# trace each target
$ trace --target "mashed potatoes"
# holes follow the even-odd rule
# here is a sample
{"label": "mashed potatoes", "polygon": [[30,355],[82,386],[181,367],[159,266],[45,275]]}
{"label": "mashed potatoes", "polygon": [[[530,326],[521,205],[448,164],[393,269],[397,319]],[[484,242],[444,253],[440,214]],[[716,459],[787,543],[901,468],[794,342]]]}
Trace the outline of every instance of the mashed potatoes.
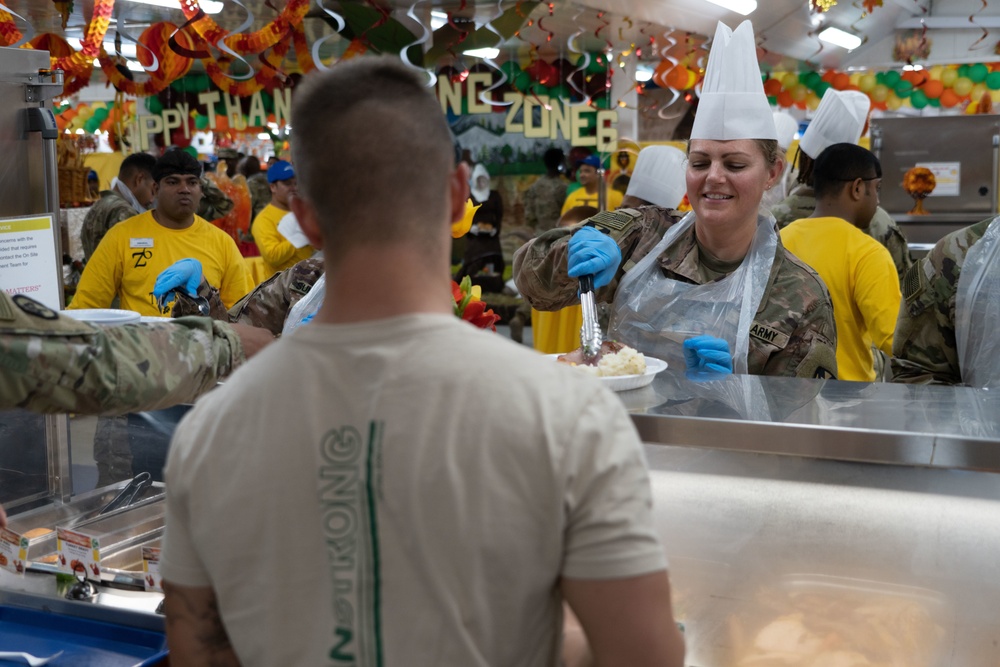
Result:
{"label": "mashed potatoes", "polygon": [[593,375],[600,377],[609,377],[644,374],[646,367],[646,363],[644,355],[633,348],[624,345],[619,351],[606,353],[601,357],[596,366],[592,366],[580,364],[573,364],[578,368]]}

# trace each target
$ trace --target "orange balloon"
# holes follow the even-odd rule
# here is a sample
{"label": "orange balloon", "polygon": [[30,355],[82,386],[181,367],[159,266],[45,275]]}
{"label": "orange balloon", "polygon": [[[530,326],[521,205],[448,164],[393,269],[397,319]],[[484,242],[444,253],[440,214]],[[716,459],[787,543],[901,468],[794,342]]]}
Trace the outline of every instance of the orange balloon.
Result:
{"label": "orange balloon", "polygon": [[945,89],[943,83],[939,80],[929,79],[923,87],[923,90],[926,96],[931,99],[936,99],[942,96]]}
{"label": "orange balloon", "polygon": [[850,85],[850,76],[846,73],[841,72],[834,75],[831,83],[834,89],[839,90],[846,90]]}
{"label": "orange balloon", "polygon": [[837,73],[836,70],[828,70],[822,75],[821,80],[828,83],[833,83],[833,80]]}
{"label": "orange balloon", "polygon": [[773,78],[769,78],[764,84],[764,91],[767,96],[777,96],[781,92],[782,86],[781,82]]}
{"label": "orange balloon", "polygon": [[956,106],[960,101],[959,97],[952,89],[947,89],[940,96],[941,105],[950,108]]}
{"label": "orange balloon", "polygon": [[777,101],[780,106],[786,108],[792,106],[793,102],[792,96],[790,92],[786,90],[782,90],[777,97]]}

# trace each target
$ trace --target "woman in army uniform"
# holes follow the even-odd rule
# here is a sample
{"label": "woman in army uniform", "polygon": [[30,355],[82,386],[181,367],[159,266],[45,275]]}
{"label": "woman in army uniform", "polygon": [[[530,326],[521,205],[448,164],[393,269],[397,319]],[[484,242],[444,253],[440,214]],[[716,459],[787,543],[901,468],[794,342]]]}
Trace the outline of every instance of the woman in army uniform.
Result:
{"label": "woman in army uniform", "polygon": [[785,164],[778,151],[773,119],[759,79],[751,25],[746,21],[734,33],[720,23],[710,56],[700,108],[692,131],[686,175],[687,194],[694,211],[681,221],[657,206],[600,213],[579,230],[550,230],[519,250],[514,259],[515,282],[524,297],[538,310],[554,310],[577,302],[578,275],[594,274],[598,300],[612,303],[608,336],[688,370],[810,377],[836,377],[836,334],[830,298],[819,276],[782,247],[772,218],[757,213],[764,191],[778,182]]}

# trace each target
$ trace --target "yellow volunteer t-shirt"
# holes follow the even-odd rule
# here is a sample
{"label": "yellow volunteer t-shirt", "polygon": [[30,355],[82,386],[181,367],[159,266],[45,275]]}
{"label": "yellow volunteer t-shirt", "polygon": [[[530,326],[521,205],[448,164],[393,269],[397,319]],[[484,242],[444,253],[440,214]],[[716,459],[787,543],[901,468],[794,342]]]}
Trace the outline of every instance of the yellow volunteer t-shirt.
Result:
{"label": "yellow volunteer t-shirt", "polygon": [[266,273],[265,279],[278,272],[288,268],[299,262],[312,256],[315,249],[310,245],[297,249],[277,229],[279,223],[288,212],[269,203],[257,216],[254,220],[251,229],[251,233],[265,263]]}
{"label": "yellow volunteer t-shirt", "polygon": [[901,295],[897,271],[888,250],[855,226],[840,218],[821,217],[799,219],[780,231],[781,241],[788,250],[816,271],[824,281],[831,295],[838,338],[837,352],[838,380],[875,381],[872,345],[891,356],[893,335],[898,315]]}
{"label": "yellow volunteer t-shirt", "polygon": [[[579,206],[587,206],[598,207],[598,196],[596,192],[592,195],[587,193],[585,188],[581,187],[568,195],[561,210],[561,215],[573,208]],[[615,210],[621,205],[623,198],[623,194],[617,190],[607,188],[607,210]]]}
{"label": "yellow volunteer t-shirt", "polygon": [[194,224],[183,230],[170,229],[157,223],[151,210],[123,221],[112,227],[98,246],[85,268],[69,309],[108,308],[116,294],[120,296],[122,308],[153,316],[163,315],[157,307],[152,292],[158,274],[179,260],[191,257],[201,261],[204,279],[218,290],[227,309],[252,289],[253,283],[243,258],[232,238],[210,223],[196,216]]}

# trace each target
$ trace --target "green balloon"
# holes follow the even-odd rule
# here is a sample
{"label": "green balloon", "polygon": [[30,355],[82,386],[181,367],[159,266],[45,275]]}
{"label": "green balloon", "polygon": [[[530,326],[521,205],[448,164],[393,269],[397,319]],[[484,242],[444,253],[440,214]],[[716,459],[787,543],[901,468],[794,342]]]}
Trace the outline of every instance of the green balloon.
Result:
{"label": "green balloon", "polygon": [[989,69],[985,64],[980,63],[972,65],[969,69],[967,77],[975,83],[980,83],[986,80],[989,74],[990,74]]}
{"label": "green balloon", "polygon": [[522,71],[521,67],[518,62],[511,60],[500,65],[500,68],[509,79],[515,78],[518,73]]}
{"label": "green balloon", "polygon": [[[929,98],[928,101],[929,106],[937,108],[940,108],[941,104],[940,98]],[[911,104],[912,102],[912,96],[911,98]]]}
{"label": "green balloon", "polygon": [[147,97],[145,103],[147,110],[154,114],[159,114],[163,111],[163,106],[161,100],[156,96]]}
{"label": "green balloon", "polygon": [[773,106],[777,106],[778,102],[777,100],[777,96],[768,96],[767,99],[769,104]]}
{"label": "green balloon", "polygon": [[817,96],[821,99],[827,90],[831,88],[832,84],[828,82],[821,80],[820,84],[818,84],[815,90]]}
{"label": "green balloon", "polygon": [[1000,71],[996,71],[988,74],[985,79],[985,82],[988,88],[992,90],[996,90],[1000,89]]}
{"label": "green balloon", "polygon": [[905,98],[910,96],[914,91],[912,83],[904,80],[900,80],[895,87],[895,91],[897,95],[901,98]]}
{"label": "green balloon", "polygon": [[884,72],[880,72],[876,74],[876,80],[877,84],[886,85],[885,81],[886,73]]}
{"label": "green balloon", "polygon": [[204,92],[210,90],[212,86],[210,78],[207,74],[203,73],[198,75],[197,76],[198,88],[198,92]]}
{"label": "green balloon", "polygon": [[263,106],[266,112],[273,113],[274,109],[274,100],[272,96],[265,91],[261,91],[261,97]]}
{"label": "green balloon", "polygon": [[94,116],[96,118],[103,122],[104,120],[108,118],[110,111],[106,108],[100,108],[95,111]]}
{"label": "green balloon", "polygon": [[521,92],[527,91],[532,82],[530,75],[528,73],[521,71],[516,74],[512,79],[512,84],[514,88]]}
{"label": "green balloon", "polygon": [[894,70],[892,70],[885,73],[883,77],[883,84],[890,88],[894,88],[901,80],[901,76],[899,72]]}
{"label": "green balloon", "polygon": [[194,122],[196,129],[201,130],[205,130],[209,125],[209,121],[208,117],[200,114],[195,117]]}
{"label": "green balloon", "polygon": [[968,77],[969,71],[970,66],[968,64],[964,64],[959,66],[957,72],[959,77]]}
{"label": "green balloon", "polygon": [[825,83],[822,79],[822,77],[818,72],[812,71],[807,74],[805,83],[808,87],[814,91],[817,91],[818,87]]}
{"label": "green balloon", "polygon": [[101,122],[94,117],[92,117],[85,122],[84,128],[87,133],[93,133],[97,131],[100,127]]}
{"label": "green balloon", "polygon": [[929,102],[929,100],[925,93],[921,90],[915,90],[910,96],[910,102],[913,107],[917,109],[921,109],[927,106]]}
{"label": "green balloon", "polygon": [[550,89],[550,93],[551,97],[561,99],[568,99],[571,95],[571,91],[569,87],[565,84],[560,84]]}
{"label": "green balloon", "polygon": [[607,60],[605,55],[601,53],[596,54],[591,54],[591,60],[585,71],[590,74],[596,74],[604,72],[607,70]]}
{"label": "green balloon", "polygon": [[546,96],[551,97],[551,89],[545,86],[538,82],[533,82],[535,83],[530,84],[528,91],[529,92],[537,96]]}

